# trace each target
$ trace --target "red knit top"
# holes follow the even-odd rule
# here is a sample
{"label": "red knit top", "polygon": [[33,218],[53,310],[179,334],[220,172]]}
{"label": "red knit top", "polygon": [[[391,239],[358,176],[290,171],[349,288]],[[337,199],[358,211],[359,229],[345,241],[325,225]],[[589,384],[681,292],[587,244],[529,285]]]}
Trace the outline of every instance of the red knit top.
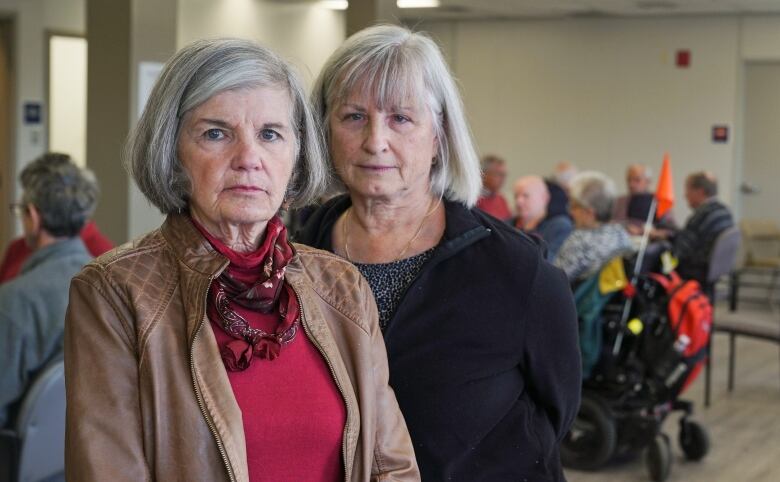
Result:
{"label": "red knit top", "polygon": [[[33,253],[27,245],[23,237],[20,237],[9,243],[0,267],[0,283],[10,280],[17,276],[24,262]],[[98,229],[94,221],[88,221],[80,232],[80,236],[90,254],[94,256],[98,256],[113,248],[111,241],[102,234]]]}
{"label": "red knit top", "polygon": [[493,193],[486,196],[481,196],[478,200],[476,206],[479,209],[501,220],[506,220],[512,217],[506,199],[499,193]]}
{"label": "red knit top", "polygon": [[[301,480],[323,482],[343,481],[342,443],[346,412],[344,400],[321,353],[301,328],[291,342],[283,346],[278,357],[272,360],[255,357],[249,367],[242,371],[227,371],[230,383],[243,417],[250,481],[262,481]],[[215,249],[229,259],[231,275],[240,276],[244,282],[251,282],[246,277],[247,271],[257,267],[256,281],[260,279],[261,265],[267,254],[266,249],[247,254],[235,252],[199,227]],[[266,314],[236,306],[236,312],[247,320],[251,327],[273,333],[279,323],[278,311]],[[234,339],[223,330],[220,320],[210,315],[211,325],[220,348]]]}

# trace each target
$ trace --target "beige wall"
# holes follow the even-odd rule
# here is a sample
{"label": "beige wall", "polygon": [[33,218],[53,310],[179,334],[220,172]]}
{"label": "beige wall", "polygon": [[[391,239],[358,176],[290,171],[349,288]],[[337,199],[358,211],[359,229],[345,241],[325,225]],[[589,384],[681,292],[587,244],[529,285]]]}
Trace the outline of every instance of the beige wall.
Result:
{"label": "beige wall", "polygon": [[[14,171],[18,173],[26,163],[43,153],[46,149],[47,144],[45,124],[47,109],[45,105],[43,111],[44,118],[40,125],[23,125],[22,111],[24,102],[40,102],[43,106],[46,95],[46,31],[61,31],[84,34],[85,28],[85,0],[0,0],[0,15],[9,16],[14,20],[14,76],[15,96],[13,100],[14,106],[15,133],[14,144]],[[18,182],[13,185],[12,197],[18,197]]]}
{"label": "beige wall", "polygon": [[177,39],[179,48],[196,39],[223,36],[230,36],[254,39],[270,47],[298,66],[307,82],[311,82],[327,58],[345,39],[345,15],[343,11],[330,10],[316,4],[296,3],[286,4],[266,2],[255,0],[241,0],[217,2],[210,0],[188,0],[179,2]]}
{"label": "beige wall", "polygon": [[86,150],[87,42],[84,37],[62,36],[51,36],[49,43],[49,97],[48,150],[69,153],[78,165],[86,166]]}
{"label": "beige wall", "polygon": [[[740,199],[735,190],[742,177],[745,62],[780,60],[780,16],[663,19],[575,19],[556,21],[458,21],[423,24],[417,28],[431,31],[439,40],[462,86],[468,113],[480,150],[505,155],[510,161],[510,178],[529,172],[548,173],[553,163],[566,158],[585,168],[608,170],[621,182],[623,166],[629,162],[645,162],[657,167],[665,150],[671,153],[678,195],[677,214],[681,219],[688,213],[680,192],[685,172],[705,167],[719,174],[725,199],[737,204]],[[236,0],[217,2],[202,0],[171,0],[175,5],[175,45],[179,47],[197,38],[230,35],[258,39],[297,63],[308,81],[312,80],[329,54],[343,41],[346,15],[311,4]],[[15,171],[46,149],[45,126],[25,126],[20,123],[22,102],[45,100],[45,32],[49,30],[85,33],[85,0],[0,0],[0,13],[15,17],[16,98]],[[131,188],[130,212],[126,221],[132,236],[158,221]],[[722,146],[710,142],[710,126],[723,123],[731,127],[732,141]],[[673,52],[680,47],[692,50],[692,67],[684,71],[673,67]],[[165,59],[166,50],[153,60]],[[149,59],[135,56],[133,62]]]}
{"label": "beige wall", "polygon": [[780,62],[772,63],[748,63],[745,78],[746,95],[745,116],[746,135],[745,140],[744,181],[758,189],[756,193],[743,196],[743,213],[746,218],[769,218],[780,224],[780,192],[777,188],[777,183],[780,178],[780,107]]}
{"label": "beige wall", "polygon": [[[735,176],[735,143],[713,144],[709,138],[713,124],[728,124],[733,132],[737,118],[737,99],[740,65],[740,20],[733,18],[679,19],[591,19],[529,22],[513,21],[460,22],[429,25],[431,33],[443,43],[461,83],[468,114],[481,153],[494,152],[506,157],[510,165],[510,180],[525,173],[548,174],[557,161],[568,159],[583,169],[597,169],[613,175],[622,187],[625,164],[638,161],[659,168],[665,150],[671,155],[678,200],[675,213],[682,219],[688,211],[681,194],[685,173],[695,169],[712,169],[728,187]],[[692,54],[691,68],[679,69],[674,66],[675,49],[688,48]],[[727,187],[723,197],[730,202],[733,193]]]}
{"label": "beige wall", "polygon": [[765,61],[780,60],[780,15],[764,15],[766,16],[747,17],[740,20],[740,35],[741,57],[744,60],[755,61]]}
{"label": "beige wall", "polygon": [[[164,63],[177,49],[176,40],[177,30],[178,2],[169,0],[164,2],[157,0],[134,0],[134,4],[132,28],[130,96],[130,117],[129,126],[134,126],[142,113],[138,111],[139,65],[143,62],[151,62]],[[162,215],[145,197],[137,187],[132,179],[128,178],[128,239],[133,239],[158,227],[164,219]]]}

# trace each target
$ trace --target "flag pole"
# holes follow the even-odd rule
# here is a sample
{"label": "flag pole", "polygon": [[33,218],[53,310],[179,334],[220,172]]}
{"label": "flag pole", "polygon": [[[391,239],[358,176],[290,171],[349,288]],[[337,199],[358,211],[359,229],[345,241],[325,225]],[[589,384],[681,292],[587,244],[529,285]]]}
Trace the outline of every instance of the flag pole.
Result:
{"label": "flag pole", "polygon": [[[644,227],[643,234],[634,268],[631,279],[631,285],[635,287],[638,277],[639,271],[642,265],[649,239],[649,235],[652,228],[657,206],[657,201],[654,195]],[[633,298],[629,297],[625,303],[618,332],[613,347],[613,356],[617,356],[621,348],[624,335],[624,329],[628,320],[627,319],[631,309]]]}

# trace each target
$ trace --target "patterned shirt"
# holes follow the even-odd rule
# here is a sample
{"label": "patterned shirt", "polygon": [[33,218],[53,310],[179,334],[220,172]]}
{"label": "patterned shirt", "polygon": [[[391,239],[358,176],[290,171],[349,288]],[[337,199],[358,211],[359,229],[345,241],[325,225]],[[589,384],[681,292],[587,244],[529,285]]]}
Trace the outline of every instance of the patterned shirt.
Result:
{"label": "patterned shirt", "polygon": [[554,264],[564,270],[570,281],[584,278],[596,272],[611,259],[629,252],[633,249],[629,235],[621,225],[611,223],[602,225],[592,229],[576,229],[564,242],[555,260]]}
{"label": "patterned shirt", "polygon": [[388,263],[371,264],[353,263],[369,283],[377,303],[379,314],[379,324],[383,333],[386,329],[388,323],[396,310],[406,290],[416,278],[425,263],[433,255],[434,247],[418,255]]}

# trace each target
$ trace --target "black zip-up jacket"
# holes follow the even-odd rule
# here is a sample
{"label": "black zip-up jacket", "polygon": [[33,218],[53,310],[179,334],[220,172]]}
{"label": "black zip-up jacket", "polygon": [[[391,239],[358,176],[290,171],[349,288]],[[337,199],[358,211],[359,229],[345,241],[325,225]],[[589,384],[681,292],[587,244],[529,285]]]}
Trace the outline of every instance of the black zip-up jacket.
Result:
{"label": "black zip-up jacket", "polygon": [[[581,372],[576,313],[569,285],[564,273],[546,262],[538,245],[509,226],[477,210],[469,210],[459,203],[445,201],[446,223],[443,239],[406,292],[385,333],[391,383],[410,431],[423,481],[563,481],[558,448],[578,410],[581,385]],[[316,210],[296,238],[300,242],[332,251],[331,234],[335,221],[351,205],[348,196],[337,197]]]}

